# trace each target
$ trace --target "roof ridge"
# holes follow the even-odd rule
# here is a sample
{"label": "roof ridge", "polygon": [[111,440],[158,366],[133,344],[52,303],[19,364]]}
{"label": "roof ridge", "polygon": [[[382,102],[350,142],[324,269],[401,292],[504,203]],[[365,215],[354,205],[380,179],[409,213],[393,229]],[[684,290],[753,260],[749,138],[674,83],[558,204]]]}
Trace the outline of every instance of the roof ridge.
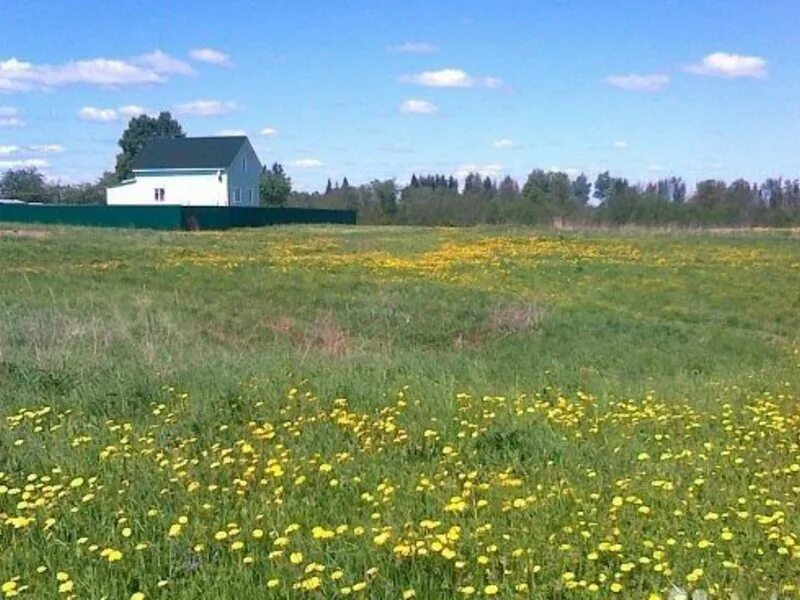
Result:
{"label": "roof ridge", "polygon": [[212,168],[221,168],[229,166],[244,144],[249,142],[248,136],[206,136],[171,138],[152,138],[148,140],[134,161],[132,170],[171,169]]}

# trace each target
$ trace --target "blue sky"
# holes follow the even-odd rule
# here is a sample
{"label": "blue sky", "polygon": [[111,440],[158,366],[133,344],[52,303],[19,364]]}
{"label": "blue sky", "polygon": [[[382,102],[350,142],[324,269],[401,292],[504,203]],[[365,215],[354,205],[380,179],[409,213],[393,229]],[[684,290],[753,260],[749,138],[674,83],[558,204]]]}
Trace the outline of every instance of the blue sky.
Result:
{"label": "blue sky", "polygon": [[113,166],[117,142],[131,112],[171,110],[189,135],[212,135],[227,131],[246,131],[264,163],[281,161],[299,189],[321,189],[326,179],[347,176],[352,184],[392,176],[405,183],[413,171],[462,174],[471,168],[495,177],[508,173],[522,180],[533,167],[595,174],[606,169],[640,182],[675,174],[693,182],[700,178],[800,176],[800,4],[795,0],[716,0],[443,2],[311,1],[248,2],[119,0],[113,3],[0,2],[0,169],[28,164],[40,166],[49,176],[68,182],[91,180]]}

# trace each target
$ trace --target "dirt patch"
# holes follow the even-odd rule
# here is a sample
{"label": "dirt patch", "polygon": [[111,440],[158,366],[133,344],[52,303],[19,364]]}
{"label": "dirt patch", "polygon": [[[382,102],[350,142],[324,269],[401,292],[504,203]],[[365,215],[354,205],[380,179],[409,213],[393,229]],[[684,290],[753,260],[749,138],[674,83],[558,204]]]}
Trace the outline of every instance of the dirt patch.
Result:
{"label": "dirt patch", "polygon": [[304,355],[315,352],[334,357],[343,357],[349,355],[354,351],[355,345],[353,338],[343,329],[339,326],[332,313],[328,312],[320,312],[312,322],[306,323],[300,322],[290,317],[282,316],[267,321],[266,325],[275,335],[276,340],[281,339],[288,339],[292,346]]}
{"label": "dirt patch", "polygon": [[459,350],[478,347],[482,345],[484,341],[484,334],[479,331],[477,332],[467,332],[458,334],[453,340],[453,345],[454,349]]}
{"label": "dirt patch", "polygon": [[0,229],[0,238],[4,237],[38,239],[45,239],[51,237],[53,232],[46,230],[24,229]]}
{"label": "dirt patch", "polygon": [[481,327],[460,333],[454,337],[452,342],[454,349],[459,350],[480,347],[489,341],[515,333],[538,329],[541,325],[545,315],[544,309],[535,304],[511,303],[497,303],[490,310],[485,324]]}
{"label": "dirt patch", "polygon": [[488,326],[491,332],[503,335],[538,328],[541,324],[544,314],[544,310],[540,307],[534,304],[523,304],[511,303],[513,304],[495,305],[490,312]]}

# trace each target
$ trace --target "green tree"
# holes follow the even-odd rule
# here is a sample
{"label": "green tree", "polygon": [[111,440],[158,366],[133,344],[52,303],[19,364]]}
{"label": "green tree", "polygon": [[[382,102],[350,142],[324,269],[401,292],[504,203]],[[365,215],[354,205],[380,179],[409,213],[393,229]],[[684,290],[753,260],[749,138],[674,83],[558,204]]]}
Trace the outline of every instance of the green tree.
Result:
{"label": "green tree", "polygon": [[576,200],[580,205],[585,206],[589,200],[591,189],[591,185],[588,180],[587,176],[583,173],[580,173],[572,183],[573,195]]}
{"label": "green tree", "polygon": [[49,194],[48,186],[42,174],[34,167],[14,169],[6,171],[0,181],[0,197],[10,199],[16,199],[26,201],[47,201]]}
{"label": "green tree", "polygon": [[613,179],[610,175],[608,170],[599,174],[598,175],[594,184],[594,189],[593,196],[602,203],[608,202],[612,191],[613,183]]}
{"label": "green tree", "polygon": [[262,205],[281,206],[286,203],[292,190],[291,185],[291,179],[285,174],[283,166],[275,161],[269,170],[265,166],[260,179],[260,199]]}
{"label": "green tree", "polygon": [[165,111],[160,113],[156,118],[143,114],[130,120],[118,143],[122,151],[117,155],[115,172],[118,182],[132,177],[132,166],[136,157],[149,140],[160,138],[183,138],[185,134],[179,122],[172,118],[171,114]]}
{"label": "green tree", "polygon": [[375,179],[370,184],[370,189],[373,196],[377,199],[377,203],[380,208],[382,213],[386,215],[394,215],[397,210],[397,200],[398,190],[394,179],[382,181]]}

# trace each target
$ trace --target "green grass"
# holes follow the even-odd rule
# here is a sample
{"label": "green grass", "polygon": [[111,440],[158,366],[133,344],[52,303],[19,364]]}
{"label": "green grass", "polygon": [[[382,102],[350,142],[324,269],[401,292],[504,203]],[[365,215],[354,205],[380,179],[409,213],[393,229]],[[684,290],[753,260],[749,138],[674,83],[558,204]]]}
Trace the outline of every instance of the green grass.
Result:
{"label": "green grass", "polygon": [[[666,597],[672,584],[722,597],[797,593],[800,525],[794,499],[800,490],[797,404],[800,362],[800,240],[790,233],[555,233],[524,229],[288,228],[196,234],[53,228],[38,236],[0,234],[0,532],[0,580],[32,597],[127,598],[139,590],[149,597],[295,597],[293,585],[322,586],[311,594],[397,598],[412,588],[419,598],[464,597],[471,590],[507,597]],[[68,574],[73,590],[58,593],[58,571]],[[283,556],[269,555],[280,536],[290,538]],[[111,562],[99,555],[104,548],[119,549],[123,559]],[[315,539],[314,525],[336,531],[330,539]],[[177,536],[167,534],[180,515],[188,518]],[[287,559],[295,550],[304,553],[300,566]],[[442,523],[431,532],[419,523],[426,519]],[[294,522],[301,530],[283,535]]]}

